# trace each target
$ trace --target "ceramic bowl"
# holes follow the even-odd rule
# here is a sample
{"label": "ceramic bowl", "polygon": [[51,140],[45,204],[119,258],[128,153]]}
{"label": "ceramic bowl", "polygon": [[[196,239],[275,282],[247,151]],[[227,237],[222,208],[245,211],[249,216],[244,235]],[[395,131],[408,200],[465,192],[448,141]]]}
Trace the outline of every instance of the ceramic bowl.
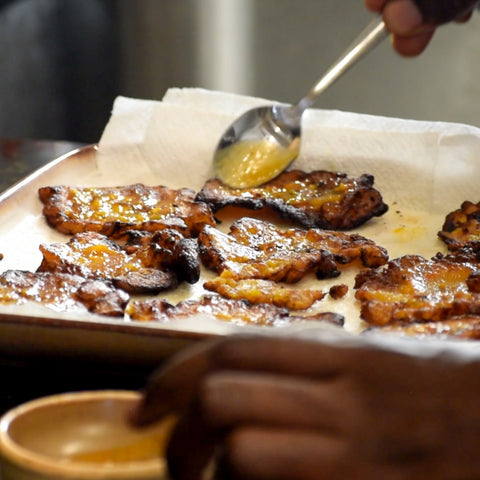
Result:
{"label": "ceramic bowl", "polygon": [[139,430],[131,428],[126,420],[129,409],[139,398],[138,392],[117,390],[67,393],[37,399],[16,407],[4,414],[0,420],[1,480],[160,480],[166,478],[163,452],[172,421]]}

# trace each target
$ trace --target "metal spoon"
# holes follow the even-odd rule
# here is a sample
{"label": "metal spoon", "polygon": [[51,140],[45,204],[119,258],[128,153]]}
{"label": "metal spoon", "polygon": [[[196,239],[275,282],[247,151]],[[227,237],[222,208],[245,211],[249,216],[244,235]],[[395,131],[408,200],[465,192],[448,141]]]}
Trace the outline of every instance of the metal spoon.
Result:
{"label": "metal spoon", "polygon": [[382,41],[388,34],[382,18],[375,18],[362,32],[349,48],[339,58],[305,96],[295,105],[273,105],[254,108],[241,115],[223,134],[214,154],[213,164],[217,178],[233,188],[248,188],[260,185],[272,179],[289,166],[299,153],[301,133],[301,118],[305,109],[313,105],[318,97],[360,59]]}

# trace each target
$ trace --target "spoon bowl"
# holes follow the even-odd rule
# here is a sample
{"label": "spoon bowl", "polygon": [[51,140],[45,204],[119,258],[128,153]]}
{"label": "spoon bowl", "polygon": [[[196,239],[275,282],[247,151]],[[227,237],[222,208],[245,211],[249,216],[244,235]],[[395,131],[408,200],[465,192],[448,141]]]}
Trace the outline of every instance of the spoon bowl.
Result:
{"label": "spoon bowl", "polygon": [[247,188],[261,184],[275,177],[290,165],[293,160],[298,156],[300,145],[301,114],[295,106],[283,105],[270,105],[249,110],[239,117],[225,132],[220,141],[214,156],[214,168],[219,178],[233,188]]}
{"label": "spoon bowl", "polygon": [[380,43],[388,34],[382,18],[376,18],[363,31],[355,41],[314,86],[296,105],[277,105],[263,106],[249,110],[234,121],[222,136],[214,153],[213,166],[218,179],[232,188],[249,188],[258,186],[274,178],[289,166],[298,155],[300,150],[301,128],[301,120],[304,111],[315,103],[317,97],[367,53]]}

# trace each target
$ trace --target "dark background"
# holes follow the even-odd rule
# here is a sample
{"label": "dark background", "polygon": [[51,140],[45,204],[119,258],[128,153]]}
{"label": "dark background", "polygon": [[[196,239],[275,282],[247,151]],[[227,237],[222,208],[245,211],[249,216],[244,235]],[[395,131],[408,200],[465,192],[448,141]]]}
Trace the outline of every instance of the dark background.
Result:
{"label": "dark background", "polygon": [[116,11],[114,2],[106,0],[1,0],[0,5],[0,136],[5,136],[74,140],[88,143],[97,141],[110,111],[112,101],[118,91],[118,53],[116,35]]}
{"label": "dark background", "polygon": [[[200,87],[253,95],[288,102],[295,102],[338,56],[371,18],[359,0],[0,0],[0,137],[66,140],[87,143],[97,142],[109,117],[114,98],[119,95],[160,100],[169,87]],[[421,120],[453,121],[480,126],[480,84],[477,79],[480,74],[480,16],[477,12],[466,26],[448,25],[437,33],[427,52],[418,58],[406,60],[393,53],[387,40],[321,97],[318,107]],[[244,26],[236,17],[208,39],[204,35],[215,28],[220,5],[248,11],[248,22]],[[224,71],[236,66],[239,55],[230,41],[237,35],[237,51],[246,40],[246,67],[236,75],[236,81],[223,81],[217,73],[220,65]]]}

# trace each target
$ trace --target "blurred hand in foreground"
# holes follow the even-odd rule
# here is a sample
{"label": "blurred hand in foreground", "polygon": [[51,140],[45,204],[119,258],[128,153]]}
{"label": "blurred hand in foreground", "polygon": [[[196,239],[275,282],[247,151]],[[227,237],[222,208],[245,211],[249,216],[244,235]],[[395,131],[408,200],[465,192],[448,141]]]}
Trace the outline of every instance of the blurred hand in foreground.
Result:
{"label": "blurred hand in foreground", "polygon": [[404,56],[414,56],[420,54],[428,45],[438,25],[452,21],[467,21],[479,0],[364,0],[367,8],[372,11],[382,13],[386,26],[392,34],[392,40],[395,50]]}
{"label": "blurred hand in foreground", "polygon": [[146,389],[144,399],[132,416],[132,422],[138,426],[146,425],[173,413],[179,418],[167,451],[169,469],[173,480],[196,480],[202,478],[202,470],[215,458],[216,479],[261,480],[343,480],[347,479],[418,480],[462,480],[480,478],[480,356],[455,355],[441,350],[428,351],[422,342],[422,355],[403,353],[405,349],[381,348],[359,341],[346,345],[273,337],[234,337],[202,344],[178,354],[153,376]]}

